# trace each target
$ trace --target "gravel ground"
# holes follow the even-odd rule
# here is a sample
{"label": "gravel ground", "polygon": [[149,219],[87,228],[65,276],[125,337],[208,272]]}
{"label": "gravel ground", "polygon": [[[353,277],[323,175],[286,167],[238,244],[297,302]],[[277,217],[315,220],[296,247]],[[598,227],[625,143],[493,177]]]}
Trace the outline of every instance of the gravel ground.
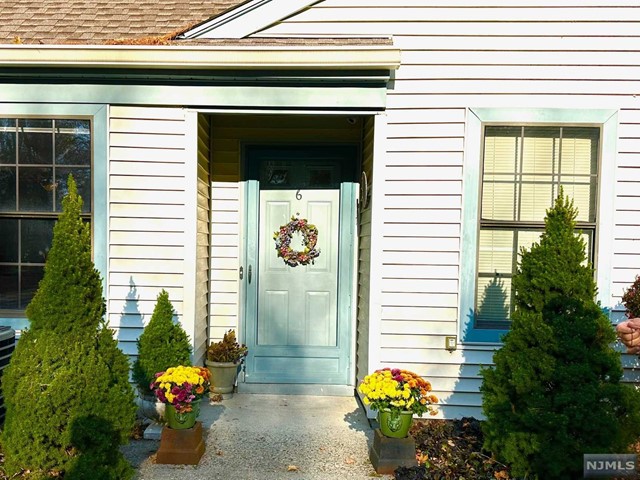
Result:
{"label": "gravel ground", "polygon": [[160,441],[136,440],[124,448],[125,455],[137,469],[136,480],[244,480],[337,480],[382,478],[389,479],[394,477],[377,475],[369,462],[368,451],[373,435],[364,412],[354,397],[327,397],[236,394],[231,398],[202,407],[200,416],[205,432],[206,451],[198,466],[178,466],[155,464],[155,455]]}

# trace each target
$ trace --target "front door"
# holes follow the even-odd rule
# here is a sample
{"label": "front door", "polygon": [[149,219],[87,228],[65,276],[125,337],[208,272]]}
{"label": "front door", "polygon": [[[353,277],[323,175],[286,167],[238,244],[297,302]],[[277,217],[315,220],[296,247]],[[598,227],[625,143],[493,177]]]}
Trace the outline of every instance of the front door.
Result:
{"label": "front door", "polygon": [[[256,147],[247,149],[249,169],[255,181],[249,181],[249,202],[253,203],[257,217],[249,218],[247,229],[247,268],[251,268],[251,282],[247,277],[246,328],[246,342],[249,349],[244,378],[245,382],[277,384],[286,383],[348,385],[351,379],[351,303],[354,208],[353,168],[355,160],[355,149],[342,147]],[[275,236],[292,221],[292,217],[312,225],[306,232],[318,231],[315,249],[320,254],[311,261],[298,257],[288,263],[277,253]],[[280,237],[289,239],[294,254],[305,251],[304,237],[299,230]]]}

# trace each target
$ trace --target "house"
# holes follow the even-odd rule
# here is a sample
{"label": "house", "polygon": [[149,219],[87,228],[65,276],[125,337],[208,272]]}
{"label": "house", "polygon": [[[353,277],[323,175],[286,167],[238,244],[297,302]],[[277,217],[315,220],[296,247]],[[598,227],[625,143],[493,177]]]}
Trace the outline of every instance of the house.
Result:
{"label": "house", "polygon": [[[483,0],[326,0],[322,1],[252,0],[75,0],[3,0],[0,15],[0,323],[20,329],[29,325],[23,310],[35,290],[69,172],[77,179],[93,231],[94,260],[104,279],[108,320],[127,355],[136,355],[136,341],[161,289],[166,289],[193,344],[195,361],[202,361],[207,343],[234,327],[250,351],[238,388],[245,392],[351,394],[358,379],[381,366],[403,366],[429,378],[440,400],[440,417],[481,416],[479,366],[488,365],[508,325],[512,277],[519,248],[534,241],[560,184],[574,198],[591,259],[597,269],[598,299],[616,323],[623,315],[619,298],[640,269],[640,36],[640,7],[633,0]],[[319,255],[310,265],[287,266],[276,250],[274,240],[282,226],[295,254],[305,247],[291,216],[315,225]],[[634,380],[634,359],[626,356],[627,380]]]}

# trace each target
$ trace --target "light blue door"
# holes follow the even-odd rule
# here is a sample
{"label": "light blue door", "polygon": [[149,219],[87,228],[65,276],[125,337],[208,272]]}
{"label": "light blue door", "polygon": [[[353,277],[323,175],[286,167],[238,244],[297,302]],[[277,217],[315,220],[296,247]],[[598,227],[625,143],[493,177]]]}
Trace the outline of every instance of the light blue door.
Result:
{"label": "light blue door", "polygon": [[[281,383],[347,385],[352,383],[352,321],[351,314],[353,262],[355,183],[342,181],[351,177],[354,150],[333,147],[324,149],[262,147],[250,152],[249,162],[253,162],[256,179],[248,182],[247,269],[251,268],[251,280],[245,275],[247,298],[245,309],[245,338],[249,351],[246,363],[244,381],[248,383]],[[292,216],[305,219],[318,229],[316,249],[321,252],[312,264],[289,266],[278,254],[273,234],[290,221]],[[295,252],[304,250],[301,234],[296,233],[291,236],[291,246]]]}

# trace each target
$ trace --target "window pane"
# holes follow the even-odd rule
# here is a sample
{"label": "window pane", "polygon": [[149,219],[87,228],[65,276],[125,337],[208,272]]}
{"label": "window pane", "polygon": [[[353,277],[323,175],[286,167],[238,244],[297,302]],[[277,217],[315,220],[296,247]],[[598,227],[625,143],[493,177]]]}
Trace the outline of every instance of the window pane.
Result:
{"label": "window pane", "polygon": [[480,277],[478,280],[478,302],[476,316],[476,322],[486,327],[491,326],[498,326],[508,320],[510,316],[511,292],[511,278],[503,278],[498,275],[491,277]]}
{"label": "window pane", "polygon": [[16,204],[16,169],[13,167],[0,167],[0,211],[11,212],[15,212],[17,207]]}
{"label": "window pane", "polygon": [[24,129],[20,129],[18,135],[18,147],[19,163],[24,164],[53,164],[53,137],[52,132],[35,131]]}
{"label": "window pane", "polygon": [[16,136],[15,119],[0,119],[0,164],[16,164]]}
{"label": "window pane", "polygon": [[486,127],[485,135],[483,178],[482,218],[486,220],[503,220],[541,222],[548,208],[552,206],[561,185],[567,195],[573,198],[579,213],[578,221],[595,222],[596,213],[598,146],[600,129],[591,127]]}
{"label": "window pane", "polygon": [[513,258],[514,232],[509,230],[485,229],[481,229],[479,237],[478,269],[480,273],[489,274],[497,273],[502,274],[512,274]]}
{"label": "window pane", "polygon": [[44,263],[52,242],[55,220],[27,219],[21,220],[21,261],[28,263]]}
{"label": "window pane", "polygon": [[18,297],[18,266],[6,266],[0,265],[0,309],[15,309],[19,308]]}
{"label": "window pane", "polygon": [[90,165],[91,155],[90,146],[90,132],[88,120],[58,120],[56,123],[56,136],[55,140],[56,154],[56,163],[60,165]]}
{"label": "window pane", "polygon": [[482,219],[505,220],[515,220],[516,210],[515,200],[516,198],[516,185],[508,181],[498,183],[486,182],[482,191]]}
{"label": "window pane", "polygon": [[53,169],[42,167],[21,167],[19,171],[19,194],[18,198],[20,211],[36,211],[49,212],[53,211],[53,193],[55,189],[53,182]]}
{"label": "window pane", "polygon": [[515,272],[522,247],[528,248],[539,239],[543,230],[520,229],[487,229],[480,229],[478,257],[478,277],[476,289],[476,324],[485,328],[504,326],[504,322],[508,322],[511,311],[512,300],[511,295],[511,280]]}
{"label": "window pane", "polygon": [[78,194],[83,198],[83,203],[82,212],[91,212],[91,172],[90,168],[85,168],[81,167],[75,168],[56,168],[56,181],[57,186],[56,191],[56,211],[62,211],[62,199],[68,192],[68,177],[71,173],[77,185]]}
{"label": "window pane", "polygon": [[43,129],[51,129],[53,124],[52,119],[42,119],[27,118],[23,119],[18,119],[18,127],[22,128]]}
{"label": "window pane", "polygon": [[38,285],[44,274],[44,267],[40,266],[23,266],[22,268],[21,283],[20,308],[25,308],[30,302],[37,291]]}
{"label": "window pane", "polygon": [[0,219],[0,262],[18,262],[18,219]]}
{"label": "window pane", "polygon": [[540,182],[536,182],[535,178],[530,178],[527,176],[523,176],[523,182],[521,186],[520,203],[518,220],[523,221],[542,221],[546,215],[546,211],[553,203],[556,194],[550,181],[544,183]]}

